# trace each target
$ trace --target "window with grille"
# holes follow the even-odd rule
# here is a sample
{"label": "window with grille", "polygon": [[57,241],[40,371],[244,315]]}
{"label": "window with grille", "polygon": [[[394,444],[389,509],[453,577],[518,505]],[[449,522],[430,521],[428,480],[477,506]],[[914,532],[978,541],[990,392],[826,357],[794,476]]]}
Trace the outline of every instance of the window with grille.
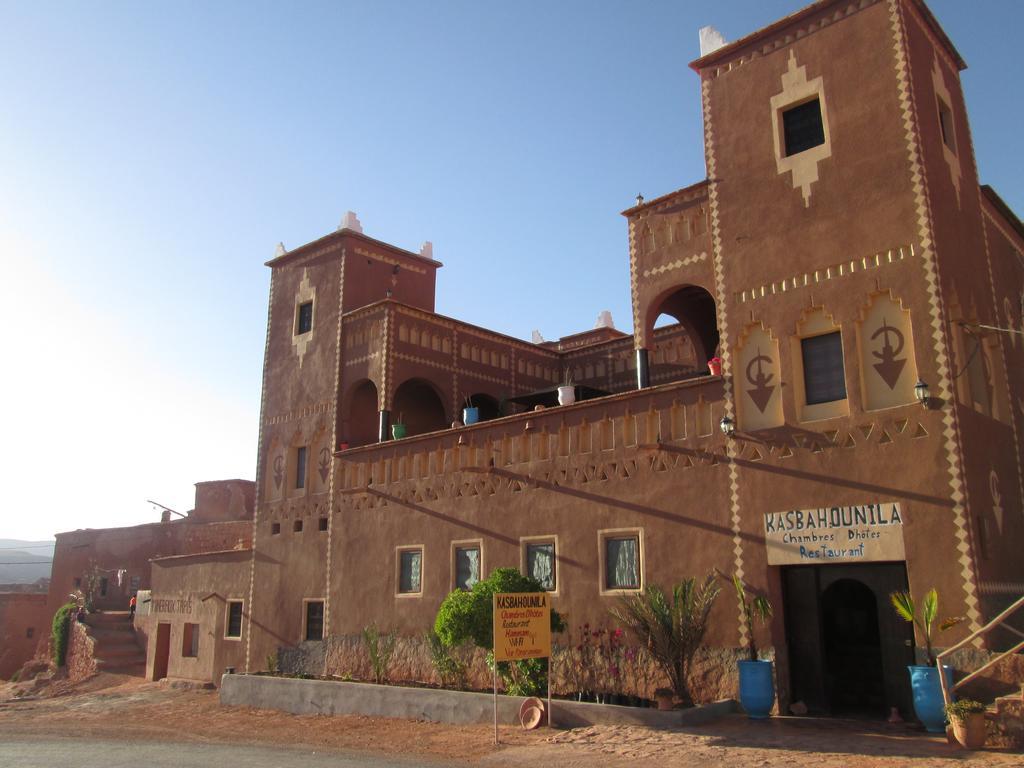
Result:
{"label": "window with grille", "polygon": [[455,551],[455,588],[469,591],[480,579],[480,547],[458,547]]}
{"label": "window with grille", "polygon": [[847,399],[841,333],[837,331],[832,333],[802,339],[801,344],[804,380],[805,402],[810,405]]}
{"label": "window with grille", "polygon": [[296,334],[301,335],[310,332],[312,328],[313,314],[313,301],[300,304],[297,310]]}
{"label": "window with grille", "polygon": [[310,641],[318,641],[323,639],[324,604],[323,601],[306,601],[305,640]]}
{"label": "window with grille", "polygon": [[527,575],[539,582],[546,591],[554,591],[556,587],[555,554],[555,546],[553,542],[526,544],[526,569]]}
{"label": "window with grille", "polygon": [[639,536],[625,536],[623,537],[609,537],[605,539],[605,589],[640,589],[640,559]]}
{"label": "window with grille", "polygon": [[227,608],[227,624],[225,636],[231,638],[239,638],[241,635],[242,621],[242,609],[243,605],[242,601],[229,601]]}
{"label": "window with grille", "polygon": [[415,594],[421,592],[422,550],[418,549],[400,550],[399,557],[399,592],[403,594]]}
{"label": "window with grille", "polygon": [[823,144],[825,140],[819,98],[814,99],[786,110],[782,114],[785,143],[785,153],[787,157]]}

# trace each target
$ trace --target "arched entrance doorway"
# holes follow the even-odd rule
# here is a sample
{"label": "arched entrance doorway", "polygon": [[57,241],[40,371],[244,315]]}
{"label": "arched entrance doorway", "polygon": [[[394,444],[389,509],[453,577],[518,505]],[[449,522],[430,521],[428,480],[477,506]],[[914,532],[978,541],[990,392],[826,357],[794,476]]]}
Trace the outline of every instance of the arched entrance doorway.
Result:
{"label": "arched entrance doorway", "polygon": [[714,298],[706,289],[695,285],[683,285],[667,290],[649,304],[644,321],[651,382],[659,384],[708,374],[707,361],[718,353],[719,336]]}
{"label": "arched entrance doorway", "polygon": [[849,578],[842,578],[829,585],[821,594],[821,609],[826,693],[833,715],[878,717],[886,714],[881,647],[878,616],[878,603],[872,590],[862,582]]}

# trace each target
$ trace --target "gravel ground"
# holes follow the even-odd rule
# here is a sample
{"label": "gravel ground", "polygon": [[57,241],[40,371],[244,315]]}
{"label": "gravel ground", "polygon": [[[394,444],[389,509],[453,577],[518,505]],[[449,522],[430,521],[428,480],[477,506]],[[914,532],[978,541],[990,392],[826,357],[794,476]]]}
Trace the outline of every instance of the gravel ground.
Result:
{"label": "gravel ground", "polygon": [[767,766],[884,767],[1024,766],[1024,754],[994,749],[971,753],[947,744],[946,739],[872,723],[791,718],[756,722],[734,715],[712,724],[685,729],[657,730],[631,726],[599,726],[562,731],[542,729],[530,732],[502,726],[499,746],[494,746],[492,726],[458,726],[417,721],[351,716],[298,716],[285,713],[220,706],[216,691],[183,688],[112,675],[101,675],[76,686],[58,682],[42,689],[30,700],[11,699],[18,687],[0,683],[0,742],[62,735],[74,738],[195,743],[259,744],[384,755],[403,755],[444,764],[522,767],[555,763],[561,768],[601,765],[615,768],[643,761],[651,765],[746,768]]}

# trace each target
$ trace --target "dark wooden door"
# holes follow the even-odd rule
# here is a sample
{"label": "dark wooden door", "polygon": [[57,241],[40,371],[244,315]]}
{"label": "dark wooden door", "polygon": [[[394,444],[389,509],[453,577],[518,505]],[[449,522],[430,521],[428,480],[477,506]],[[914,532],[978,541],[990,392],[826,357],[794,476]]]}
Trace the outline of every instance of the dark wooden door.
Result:
{"label": "dark wooden door", "polygon": [[152,680],[156,681],[167,677],[169,658],[171,624],[162,622],[158,624],[157,630],[153,672]]}
{"label": "dark wooden door", "polygon": [[[914,663],[912,627],[898,617],[890,605],[889,594],[907,589],[905,564],[901,562],[820,566],[791,566],[783,569],[785,617],[791,674],[792,700],[805,702],[811,714],[846,714],[850,710],[874,717],[885,717],[892,706],[897,706],[905,720],[914,717],[907,665]],[[870,591],[874,598],[874,617],[865,617],[862,612],[869,602],[858,595],[857,584]],[[844,626],[858,627],[857,636],[844,643],[834,641]],[[864,679],[859,691],[854,691],[849,682],[861,674]],[[831,645],[831,658],[828,654],[827,644]],[[823,609],[823,596],[827,602]]]}

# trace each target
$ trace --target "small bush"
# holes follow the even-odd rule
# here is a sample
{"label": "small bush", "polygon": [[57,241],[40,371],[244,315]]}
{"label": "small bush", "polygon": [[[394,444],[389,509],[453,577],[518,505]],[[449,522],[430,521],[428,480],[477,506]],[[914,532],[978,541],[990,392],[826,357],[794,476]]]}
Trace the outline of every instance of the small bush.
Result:
{"label": "small bush", "polygon": [[381,634],[375,624],[363,629],[363,638],[366,645],[375,682],[379,684],[387,683],[388,673],[397,638],[395,634],[391,633]]}
{"label": "small bush", "polygon": [[456,688],[461,689],[465,687],[466,667],[465,663],[453,656],[451,650],[442,641],[435,631],[431,630],[427,632],[425,637],[431,657],[431,661],[440,679],[442,688]]}
{"label": "small bush", "polygon": [[970,699],[961,699],[945,706],[945,711],[947,715],[947,719],[951,721],[955,719],[961,724],[965,724],[969,715],[974,714],[980,714],[986,711],[985,705],[977,701]]}
{"label": "small bush", "polygon": [[277,651],[271,653],[266,656],[267,673],[275,674],[279,672],[279,661]]}
{"label": "small bush", "polygon": [[69,602],[58,609],[53,618],[51,629],[51,635],[53,654],[53,660],[56,666],[61,667],[65,666],[69,637],[69,632],[72,619],[77,613],[78,607],[77,603]]}

